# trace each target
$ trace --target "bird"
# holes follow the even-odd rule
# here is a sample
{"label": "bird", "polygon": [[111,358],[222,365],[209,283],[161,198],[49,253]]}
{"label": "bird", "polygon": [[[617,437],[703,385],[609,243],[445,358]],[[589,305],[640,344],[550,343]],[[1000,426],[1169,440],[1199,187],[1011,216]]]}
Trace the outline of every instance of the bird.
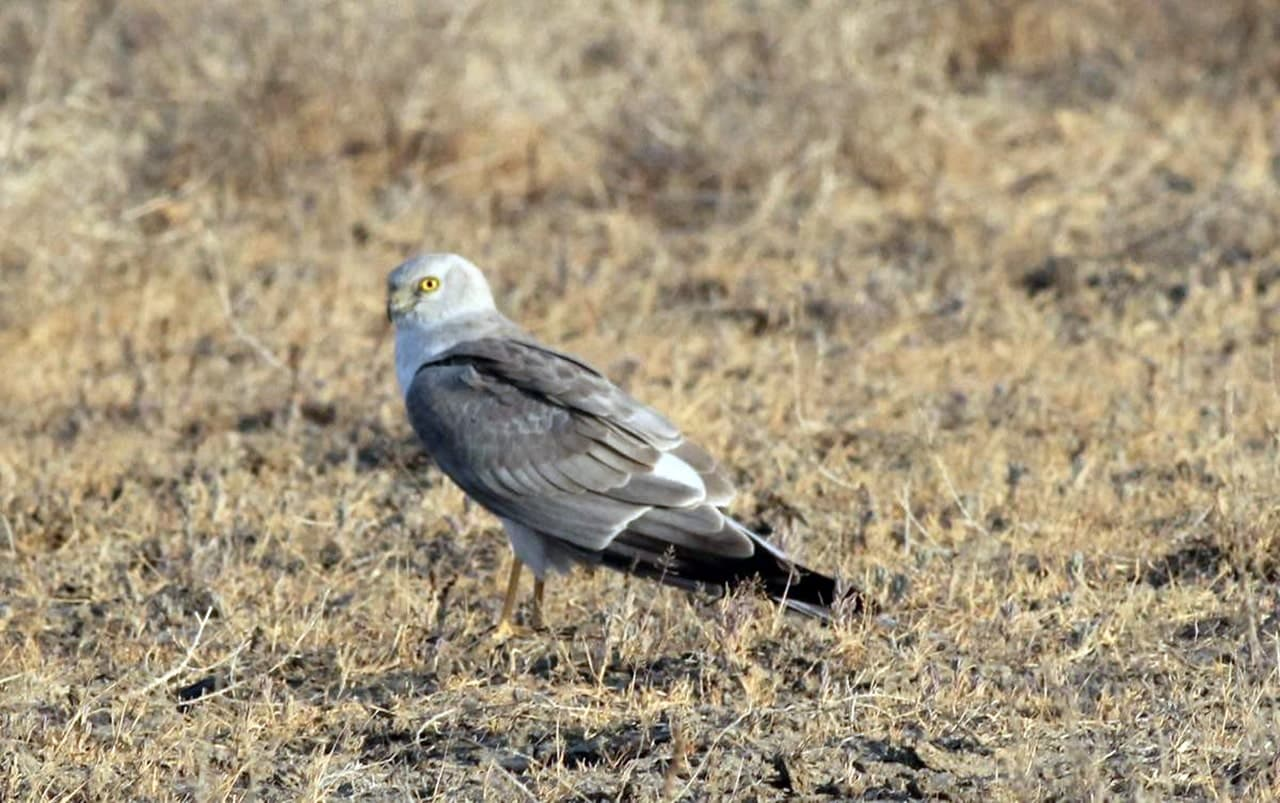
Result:
{"label": "bird", "polygon": [[534,576],[532,625],[542,627],[545,584],[550,574],[567,575],[576,565],[601,566],[689,590],[718,594],[751,583],[787,609],[829,622],[837,602],[854,613],[864,609],[864,595],[856,589],[839,589],[835,578],[804,566],[730,515],[735,486],[718,462],[662,414],[632,397],[585,361],[543,344],[499,311],[484,273],[470,261],[452,252],[417,254],[390,271],[387,281],[387,317],[394,326],[395,372],[410,424],[436,466],[477,503],[499,519],[514,553],[496,631],[508,635],[524,630],[512,620],[522,572],[526,566]]}

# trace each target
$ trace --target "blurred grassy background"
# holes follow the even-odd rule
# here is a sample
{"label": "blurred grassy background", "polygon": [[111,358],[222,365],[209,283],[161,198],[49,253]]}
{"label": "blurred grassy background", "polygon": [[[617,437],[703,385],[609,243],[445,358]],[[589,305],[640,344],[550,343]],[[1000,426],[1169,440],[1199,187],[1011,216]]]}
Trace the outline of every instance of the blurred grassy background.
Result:
{"label": "blurred grassy background", "polygon": [[[7,0],[0,8],[0,799],[651,798],[942,796],[954,799],[1273,797],[1277,792],[1280,475],[1280,247],[1280,4],[1263,0],[603,3],[599,4]],[[416,249],[457,250],[488,270],[503,308],[549,341],[583,354],[722,455],[745,489],[737,510],[803,556],[867,585],[886,613],[829,630],[777,617],[750,597],[713,605],[604,574],[550,590],[550,618],[569,629],[509,646],[486,641],[507,546],[492,520],[444,482],[414,444],[395,393],[382,293],[386,270]]]}

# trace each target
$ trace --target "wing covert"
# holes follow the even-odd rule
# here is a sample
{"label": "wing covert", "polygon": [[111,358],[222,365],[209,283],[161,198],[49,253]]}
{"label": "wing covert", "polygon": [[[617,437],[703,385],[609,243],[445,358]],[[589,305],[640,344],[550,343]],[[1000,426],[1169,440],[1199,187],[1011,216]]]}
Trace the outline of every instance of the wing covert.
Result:
{"label": "wing covert", "polygon": [[510,340],[493,338],[462,343],[419,369],[405,397],[411,424],[441,469],[473,498],[496,515],[587,550],[599,551],[634,524],[649,535],[675,545],[717,554],[751,554],[751,543],[728,528],[718,507],[732,498],[732,486],[706,452],[684,439],[670,421],[635,400],[585,364],[546,349]]}

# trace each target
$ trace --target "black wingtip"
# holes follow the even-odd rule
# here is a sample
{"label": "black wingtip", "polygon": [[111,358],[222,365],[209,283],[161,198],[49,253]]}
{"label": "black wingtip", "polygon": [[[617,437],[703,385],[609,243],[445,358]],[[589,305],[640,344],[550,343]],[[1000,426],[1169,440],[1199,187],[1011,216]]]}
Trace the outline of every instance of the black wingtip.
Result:
{"label": "black wingtip", "polygon": [[770,555],[761,555],[771,565],[763,567],[752,576],[742,579],[747,582],[757,578],[764,584],[764,591],[773,600],[784,605],[789,610],[825,621],[830,621],[837,616],[866,614],[872,611],[873,605],[870,599],[858,588],[851,586],[842,588],[835,578],[789,562],[785,563]]}
{"label": "black wingtip", "polygon": [[756,546],[755,554],[743,562],[749,564],[747,575],[741,579],[748,582],[755,576],[763,583],[765,593],[772,599],[785,605],[791,610],[827,621],[837,614],[854,615],[871,612],[873,605],[865,593],[853,586],[844,587],[833,577],[798,564],[777,547],[739,523],[738,529],[750,538]]}
{"label": "black wingtip", "polygon": [[628,531],[621,534],[602,552],[582,552],[582,560],[600,564],[621,572],[649,578],[664,584],[691,590],[721,594],[741,588],[754,588],[791,611],[827,622],[840,618],[872,612],[873,604],[869,597],[856,587],[844,587],[833,577],[804,567],[758,535],[729,520],[753,541],[756,550],[749,557],[733,558],[692,550],[677,550],[641,534]]}

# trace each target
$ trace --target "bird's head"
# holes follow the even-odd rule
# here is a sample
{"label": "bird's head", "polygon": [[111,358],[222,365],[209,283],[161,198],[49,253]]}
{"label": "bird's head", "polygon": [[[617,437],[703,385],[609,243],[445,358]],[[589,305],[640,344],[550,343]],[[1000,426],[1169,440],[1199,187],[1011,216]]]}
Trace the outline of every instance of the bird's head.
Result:
{"label": "bird's head", "polygon": [[388,277],[387,315],[389,319],[398,326],[411,323],[421,327],[428,327],[478,313],[490,312],[495,309],[493,297],[487,281],[479,269],[468,260],[455,254],[425,254],[413,257],[392,270]]}

